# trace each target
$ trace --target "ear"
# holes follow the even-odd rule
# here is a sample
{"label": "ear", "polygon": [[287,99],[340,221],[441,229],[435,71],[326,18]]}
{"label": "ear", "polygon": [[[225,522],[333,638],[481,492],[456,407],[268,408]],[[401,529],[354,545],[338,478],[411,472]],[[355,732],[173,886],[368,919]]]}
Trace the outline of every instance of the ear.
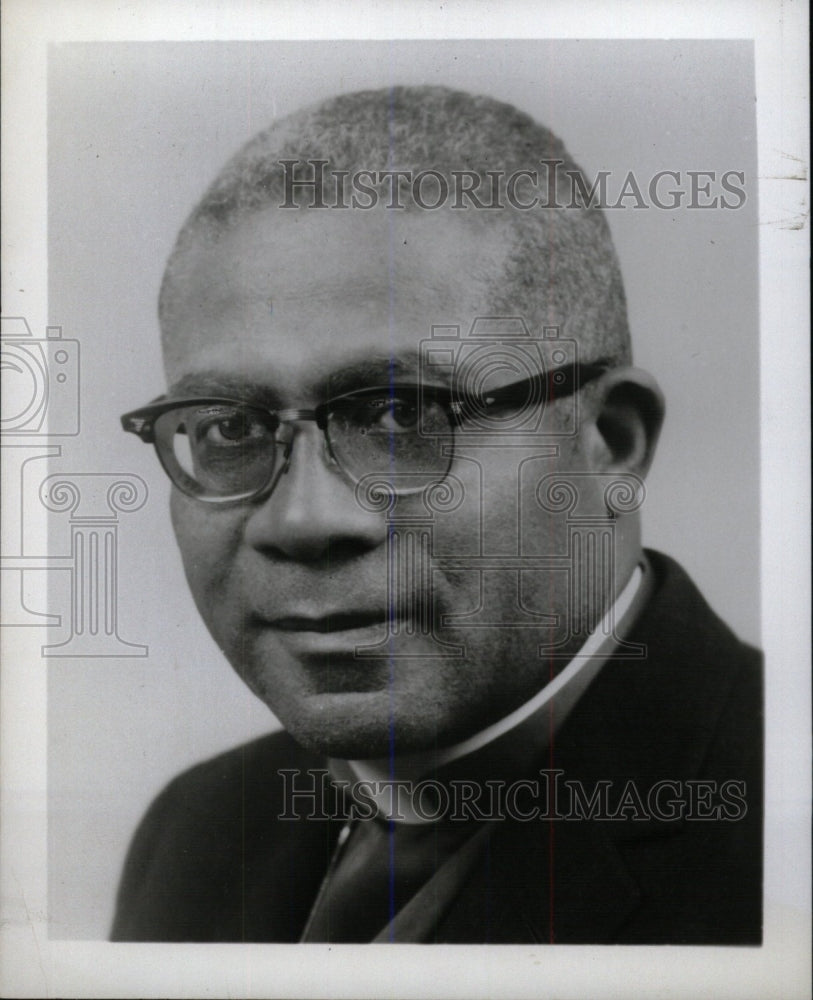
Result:
{"label": "ear", "polygon": [[598,383],[598,396],[594,401],[592,428],[593,445],[597,452],[593,456],[598,466],[609,472],[632,472],[644,479],[653,459],[665,412],[665,401],[656,380],[648,372],[634,368],[610,370]]}

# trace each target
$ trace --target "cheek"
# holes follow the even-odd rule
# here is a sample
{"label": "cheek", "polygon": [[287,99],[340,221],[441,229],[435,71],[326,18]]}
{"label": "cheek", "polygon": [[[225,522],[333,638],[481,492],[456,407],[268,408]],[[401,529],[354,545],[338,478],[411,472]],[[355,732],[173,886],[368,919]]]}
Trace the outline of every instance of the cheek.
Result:
{"label": "cheek", "polygon": [[228,578],[239,548],[241,533],[241,519],[235,511],[214,509],[184,496],[177,491],[173,491],[170,503],[171,519],[190,589],[202,616],[211,628],[214,612],[224,604]]}

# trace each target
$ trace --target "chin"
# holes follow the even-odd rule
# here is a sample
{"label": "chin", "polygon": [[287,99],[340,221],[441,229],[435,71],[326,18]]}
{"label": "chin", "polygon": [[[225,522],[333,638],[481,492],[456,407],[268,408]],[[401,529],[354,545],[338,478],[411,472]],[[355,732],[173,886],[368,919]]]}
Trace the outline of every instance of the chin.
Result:
{"label": "chin", "polygon": [[387,733],[380,729],[371,731],[372,727],[333,725],[322,727],[298,723],[284,727],[300,745],[317,756],[346,759],[375,759],[389,757],[392,752],[407,752],[398,746],[393,746]]}
{"label": "chin", "polygon": [[350,759],[376,759],[400,756],[453,745],[493,721],[495,712],[505,707],[497,692],[484,693],[468,678],[460,678],[453,685],[424,670],[406,671],[394,683],[387,664],[365,664],[363,671],[305,671],[294,660],[285,672],[256,669],[243,675],[244,681],[269,708],[293,738],[305,748],[318,755]]}
{"label": "chin", "polygon": [[318,755],[348,759],[375,759],[417,752],[438,746],[437,729],[432,718],[412,716],[404,719],[399,713],[394,714],[389,694],[385,692],[375,694],[338,694],[314,696],[294,712],[281,709],[276,713],[291,736],[307,749]]}

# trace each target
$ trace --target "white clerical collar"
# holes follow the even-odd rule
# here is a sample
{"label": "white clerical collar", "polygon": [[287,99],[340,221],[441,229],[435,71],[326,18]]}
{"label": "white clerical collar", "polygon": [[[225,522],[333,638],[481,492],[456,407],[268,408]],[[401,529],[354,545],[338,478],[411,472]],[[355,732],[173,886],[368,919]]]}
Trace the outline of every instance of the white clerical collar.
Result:
{"label": "white clerical collar", "polygon": [[[435,749],[398,757],[358,760],[330,760],[330,768],[336,777],[351,774],[354,780],[367,782],[386,787],[394,781],[419,781],[423,775],[476,752],[520,726],[556,698],[558,705],[564,708],[557,720],[559,724],[617,645],[619,631],[626,631],[627,619],[642,589],[646,563],[637,566],[616,600],[584,643],[562,671],[524,704],[501,719],[464,740],[446,748]],[[386,813],[391,806],[392,791],[389,787],[379,805]],[[407,817],[405,822],[423,822],[412,817]]]}

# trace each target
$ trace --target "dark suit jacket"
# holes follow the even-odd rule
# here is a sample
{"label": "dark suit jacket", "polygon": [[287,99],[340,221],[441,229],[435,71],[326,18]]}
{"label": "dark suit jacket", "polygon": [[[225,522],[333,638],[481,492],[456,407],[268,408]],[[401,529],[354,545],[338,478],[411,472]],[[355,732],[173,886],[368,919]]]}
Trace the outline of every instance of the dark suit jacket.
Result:
{"label": "dark suit jacket", "polygon": [[[434,917],[423,940],[447,943],[498,943],[757,944],[761,943],[763,734],[760,654],[741,643],[713,613],[681,568],[667,558],[650,552],[657,588],[628,639],[647,646],[646,659],[609,660],[565,721],[540,767],[562,769],[562,779],[579,780],[588,793],[609,780],[615,800],[631,778],[645,801],[647,790],[657,782],[671,781],[661,802],[690,797],[689,816],[672,820],[636,815],[634,804],[621,819],[602,818],[498,823],[462,886]],[[323,769],[326,763],[304,751],[285,733],[276,733],[199,765],[174,780],[152,805],[138,830],[125,865],[112,937],[116,940],[297,942],[333,852],[342,820],[280,821],[284,807],[280,769]],[[715,788],[733,780],[741,792],[722,806]]]}

